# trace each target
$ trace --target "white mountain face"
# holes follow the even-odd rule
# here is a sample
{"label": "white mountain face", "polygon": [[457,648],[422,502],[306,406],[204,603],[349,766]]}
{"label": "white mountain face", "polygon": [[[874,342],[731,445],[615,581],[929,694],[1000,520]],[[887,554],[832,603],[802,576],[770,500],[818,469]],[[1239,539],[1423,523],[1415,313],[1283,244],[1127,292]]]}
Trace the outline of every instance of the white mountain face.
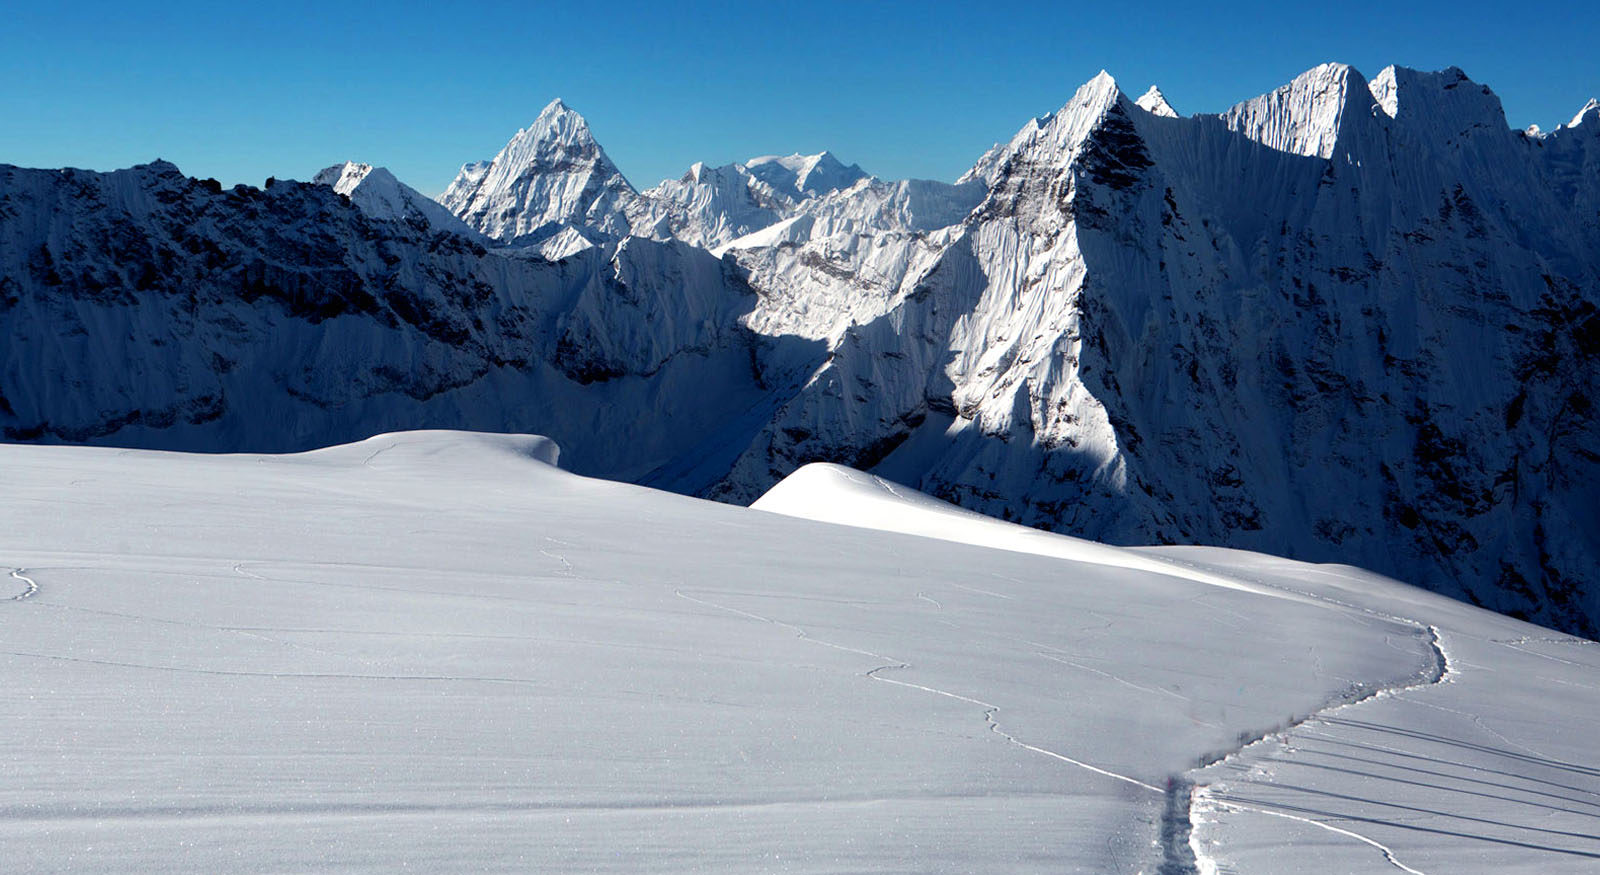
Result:
{"label": "white mountain face", "polygon": [[1155,115],[1173,118],[1178,117],[1178,113],[1172,108],[1164,95],[1157,86],[1152,85],[1136,102],[1137,106]]}
{"label": "white mountain face", "polygon": [[[1133,101],[1105,73],[985,155],[956,183],[875,180],[822,154],[704,168],[641,193],[629,186],[574,112],[556,102],[490,162],[468,166],[440,200],[471,227],[513,248],[459,242],[447,257],[426,232],[381,223],[300,190],[219,196],[147,169],[129,176],[6,171],[4,308],[14,335],[49,338],[9,358],[1,387],[10,439],[290,450],[416,424],[539,431],[579,449],[574,469],[744,503],[808,461],[847,462],[990,515],[1118,543],[1203,543],[1360,565],[1571,631],[1600,632],[1599,421],[1589,400],[1600,392],[1600,107],[1539,138],[1509,129],[1495,95],[1454,69],[1431,74],[1391,67],[1370,82],[1346,65],[1325,65],[1222,114],[1179,118],[1156,89]],[[283,313],[348,286],[374,302],[316,321]],[[259,262],[294,274],[260,307],[231,265]],[[252,398],[254,413],[205,419],[231,400],[166,414],[173,397]],[[197,345],[206,347],[127,410],[128,374],[166,374]],[[231,324],[225,314],[252,328],[196,342],[190,324]],[[295,341],[271,354],[246,344],[286,325]],[[354,361],[404,378],[373,382]],[[650,461],[620,462],[628,440]],[[195,302],[185,290],[192,275],[208,283]],[[237,383],[245,348],[254,382]]]}
{"label": "white mountain face", "polygon": [[1086,85],[1060,112],[1030,123],[967,176],[992,182],[982,205],[958,225],[938,232],[904,274],[884,276],[876,261],[786,255],[784,245],[731,250],[763,297],[750,322],[765,333],[812,330],[816,312],[850,312],[825,335],[832,354],[712,493],[744,501],[801,461],[832,460],[870,468],[973,508],[1042,526],[1124,542],[1222,543],[1380,569],[1471,600],[1594,634],[1600,572],[1592,539],[1555,534],[1600,529],[1592,486],[1600,426],[1593,412],[1600,286],[1600,140],[1578,126],[1536,141],[1509,130],[1494,95],[1456,70],[1432,74],[1390,68],[1370,84],[1351,68],[1331,64],[1219,116],[1179,119],[1137,107],[1104,75]]}
{"label": "white mountain face", "polygon": [[795,217],[819,212],[812,202],[852,187],[869,177],[857,166],[846,167],[828,152],[810,156],[760,157],[711,169],[699,162],[678,180],[667,180],[644,192],[630,212],[635,233],[660,239],[675,238],[708,249],[721,247],[740,237],[774,227]]}
{"label": "white mountain face", "polygon": [[491,161],[468,163],[439,199],[442,204],[482,234],[504,241],[523,239],[538,240],[558,233],[564,225],[581,225],[609,238],[623,237],[631,230],[626,211],[639,196],[595,140],[585,119],[558,99],[547,105],[532,125],[519,131]]}
{"label": "white mountain face", "polygon": [[401,182],[386,169],[362,163],[344,162],[319,171],[312,183],[331,186],[336,193],[349,197],[354,205],[371,218],[404,221],[421,221],[432,228],[471,236],[477,234],[446,208]]}
{"label": "white mountain face", "polygon": [[868,175],[857,165],[844,166],[831,152],[825,151],[816,155],[763,156],[750,159],[744,165],[750,174],[768,184],[775,190],[800,197],[820,196],[836,190],[847,188]]}
{"label": "white mountain face", "polygon": [[794,216],[799,200],[796,191],[781,192],[750,173],[744,165],[733,164],[710,168],[699,162],[679,179],[667,180],[644,192],[633,208],[633,225],[639,233],[658,238],[678,239],[703,248],[710,248]]}

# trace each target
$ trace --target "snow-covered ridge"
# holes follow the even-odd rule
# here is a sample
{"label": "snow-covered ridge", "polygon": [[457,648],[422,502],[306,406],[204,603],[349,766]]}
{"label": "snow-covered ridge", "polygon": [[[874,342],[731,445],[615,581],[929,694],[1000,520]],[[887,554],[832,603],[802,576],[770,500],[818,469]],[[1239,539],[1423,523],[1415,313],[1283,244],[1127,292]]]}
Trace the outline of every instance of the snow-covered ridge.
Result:
{"label": "snow-covered ridge", "polygon": [[1332,156],[1352,95],[1368,94],[1367,82],[1352,68],[1343,64],[1324,64],[1305,73],[1281,88],[1230,109],[1222,117],[1229,128],[1271,148],[1299,155],[1327,158]]}
{"label": "snow-covered ridge", "polygon": [[814,155],[762,156],[750,159],[743,164],[751,174],[779,191],[798,194],[802,197],[824,195],[830,192],[847,188],[868,175],[857,165],[844,165],[832,153],[825,151]]}
{"label": "snow-covered ridge", "polygon": [[[639,193],[615,169],[580,116],[556,102],[490,162],[467,166],[445,199],[490,240],[437,234],[341,208],[331,191],[209,192],[164,174],[27,176],[0,206],[3,317],[31,339],[0,373],[0,415],[17,439],[292,448],[420,423],[546,432],[570,445],[573,468],[746,503],[809,461],[847,462],[988,515],[1105,541],[1221,544],[1362,565],[1574,631],[1600,629],[1600,558],[1590,541],[1554,533],[1592,531],[1599,422],[1583,398],[1600,394],[1593,314],[1600,311],[1600,190],[1595,110],[1539,138],[1509,129],[1494,93],[1457,70],[1386,69],[1373,78],[1334,63],[1221,114],[1178,117],[1155,91],[1136,101],[1104,73],[982,157],[958,184],[856,178],[822,155],[704,166]],[[249,416],[233,398],[276,395]],[[287,329],[290,342],[269,347],[254,340]],[[165,275],[203,290],[186,297]]]}
{"label": "snow-covered ridge", "polygon": [[1171,106],[1164,95],[1157,86],[1152,85],[1136,102],[1137,106],[1155,115],[1171,118],[1175,118],[1179,115]]}
{"label": "snow-covered ridge", "polygon": [[1568,123],[1566,127],[1575,128],[1589,121],[1600,118],[1600,99],[1590,98]]}
{"label": "snow-covered ridge", "polygon": [[337,193],[349,197],[355,205],[372,218],[406,221],[421,220],[437,229],[470,235],[476,234],[453,214],[438,203],[402,183],[385,168],[348,161],[325,168],[313,177],[312,183],[331,186]]}

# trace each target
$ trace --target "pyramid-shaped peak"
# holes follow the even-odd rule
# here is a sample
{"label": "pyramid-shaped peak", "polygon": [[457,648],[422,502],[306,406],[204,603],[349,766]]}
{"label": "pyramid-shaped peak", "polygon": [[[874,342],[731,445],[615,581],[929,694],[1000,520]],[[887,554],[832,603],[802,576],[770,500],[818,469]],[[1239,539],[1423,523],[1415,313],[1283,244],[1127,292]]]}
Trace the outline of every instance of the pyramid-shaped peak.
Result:
{"label": "pyramid-shaped peak", "polygon": [[1157,86],[1153,85],[1135,102],[1137,106],[1155,115],[1171,118],[1179,117],[1177,113]]}
{"label": "pyramid-shaped peak", "polygon": [[545,106],[541,111],[539,117],[541,119],[558,115],[569,114],[581,116],[561,99],[558,96]]}
{"label": "pyramid-shaped peak", "polygon": [[558,97],[546,105],[532,125],[520,131],[513,141],[587,145],[595,141],[585,118]]}

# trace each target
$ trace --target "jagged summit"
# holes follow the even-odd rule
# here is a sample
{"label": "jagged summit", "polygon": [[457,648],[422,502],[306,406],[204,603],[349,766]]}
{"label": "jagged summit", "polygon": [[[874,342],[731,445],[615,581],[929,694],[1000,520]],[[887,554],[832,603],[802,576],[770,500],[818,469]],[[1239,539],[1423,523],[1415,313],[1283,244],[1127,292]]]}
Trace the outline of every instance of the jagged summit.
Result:
{"label": "jagged summit", "polygon": [[1034,175],[1057,172],[1066,167],[1085,139],[1100,123],[1107,113],[1124,98],[1114,78],[1103,70],[1078,89],[1060,109],[1047,115],[1028,120],[1008,143],[991,149],[960,179],[961,183],[980,179],[993,188],[999,184],[1003,176],[1015,177],[1026,168]]}
{"label": "jagged summit", "polygon": [[557,99],[548,104],[530,126],[518,131],[492,161],[465,165],[438,201],[473,228],[491,237],[506,241],[557,234],[563,225],[581,223],[605,235],[620,237],[631,231],[625,212],[638,195],[595,139],[584,117]]}
{"label": "jagged summit", "polygon": [[1175,111],[1157,86],[1153,85],[1134,103],[1141,108],[1155,115],[1172,118],[1177,118],[1179,114]]}
{"label": "jagged summit", "polygon": [[400,184],[396,178],[384,168],[375,168],[372,164],[346,161],[326,168],[316,174],[311,181],[315,184],[330,186],[338,193],[348,196],[370,177],[376,182],[388,183],[392,180],[394,185]]}
{"label": "jagged summit", "polygon": [[544,107],[532,125],[521,131],[513,140],[523,139],[549,148],[553,144],[583,147],[596,143],[587,121],[581,114],[572,109],[561,98],[556,98]]}

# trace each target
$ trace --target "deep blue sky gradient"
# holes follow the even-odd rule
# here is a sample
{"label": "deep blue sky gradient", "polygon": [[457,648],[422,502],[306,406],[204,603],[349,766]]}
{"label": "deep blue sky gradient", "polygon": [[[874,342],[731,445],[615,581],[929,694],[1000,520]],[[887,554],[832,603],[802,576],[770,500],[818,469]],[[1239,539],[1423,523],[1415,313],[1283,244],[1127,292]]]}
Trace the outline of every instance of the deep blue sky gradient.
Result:
{"label": "deep blue sky gradient", "polygon": [[954,179],[995,141],[1009,138],[1028,117],[1051,112],[1103,67],[1134,97],[1157,82],[1181,114],[1221,111],[1326,60],[1349,62],[1371,77],[1390,62],[1430,70],[1454,64],[1501,95],[1511,125],[1554,128],[1600,91],[1600,2],[1311,3],[1058,3],[746,3],[520,2],[347,4],[286,2],[255,8],[223,3],[37,3],[7,0],[0,9],[0,163],[110,170],[162,156],[194,175],[257,184],[268,175],[306,179],[319,168],[347,158],[381,164],[430,195],[442,190],[462,162],[489,157],[555,96],[581,112],[624,173],[642,189],[700,159],[716,165],[761,154],[828,150],[881,176]]}

